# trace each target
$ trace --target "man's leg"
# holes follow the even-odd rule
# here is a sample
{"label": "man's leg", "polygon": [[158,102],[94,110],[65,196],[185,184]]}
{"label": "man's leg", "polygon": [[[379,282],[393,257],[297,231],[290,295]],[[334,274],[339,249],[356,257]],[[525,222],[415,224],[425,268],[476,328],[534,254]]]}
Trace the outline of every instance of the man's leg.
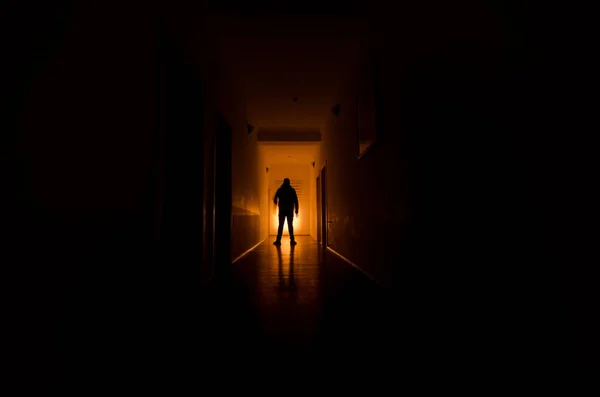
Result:
{"label": "man's leg", "polygon": [[274,244],[280,244],[281,239],[283,231],[284,223],[286,218],[284,214],[280,211],[279,214],[279,221],[277,238]]}
{"label": "man's leg", "polygon": [[294,233],[293,222],[294,213],[293,212],[289,212],[287,215],[288,228],[291,242],[294,243],[295,243]]}

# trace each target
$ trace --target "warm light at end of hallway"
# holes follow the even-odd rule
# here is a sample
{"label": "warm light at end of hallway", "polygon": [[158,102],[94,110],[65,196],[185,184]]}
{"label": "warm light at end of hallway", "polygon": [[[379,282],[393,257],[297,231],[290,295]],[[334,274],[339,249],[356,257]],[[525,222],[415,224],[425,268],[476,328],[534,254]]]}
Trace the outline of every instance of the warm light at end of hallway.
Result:
{"label": "warm light at end of hallway", "polygon": [[[273,220],[273,227],[274,233],[275,235],[279,226],[279,222],[278,209],[276,209],[272,218]],[[301,218],[300,212],[297,217],[294,213],[294,218],[293,225],[295,230],[300,230],[301,224]],[[287,221],[286,219],[284,226],[283,235],[289,235]]]}

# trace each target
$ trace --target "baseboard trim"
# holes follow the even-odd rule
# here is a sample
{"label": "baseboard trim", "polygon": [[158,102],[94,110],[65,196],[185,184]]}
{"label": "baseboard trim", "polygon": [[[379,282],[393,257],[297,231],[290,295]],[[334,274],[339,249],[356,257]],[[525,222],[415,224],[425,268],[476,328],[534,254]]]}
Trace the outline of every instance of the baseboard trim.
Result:
{"label": "baseboard trim", "polygon": [[232,260],[232,264],[234,264],[260,245],[261,244],[267,240],[267,238],[265,238],[252,247],[247,250],[243,253],[234,259]]}
{"label": "baseboard trim", "polygon": [[328,252],[329,251],[358,270],[362,273],[372,281],[382,288],[385,288],[379,281],[368,272],[363,269],[359,266],[347,258],[330,247],[327,247]]}

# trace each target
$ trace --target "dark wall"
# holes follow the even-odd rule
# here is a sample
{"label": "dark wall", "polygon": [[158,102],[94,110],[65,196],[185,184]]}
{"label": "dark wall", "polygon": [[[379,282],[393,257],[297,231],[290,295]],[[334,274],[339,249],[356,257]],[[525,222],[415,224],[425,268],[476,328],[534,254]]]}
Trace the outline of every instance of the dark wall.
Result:
{"label": "dark wall", "polygon": [[[593,277],[594,272],[578,258],[580,253],[564,253],[577,245],[565,230],[577,228],[577,235],[588,240],[580,225],[563,215],[573,211],[577,196],[586,197],[584,179],[579,186],[570,177],[583,178],[587,173],[584,163],[589,160],[584,147],[577,147],[583,157],[574,156],[575,142],[555,124],[566,115],[550,98],[546,65],[541,58],[545,38],[537,30],[545,27],[528,9],[472,4],[467,6],[405,7],[402,13],[373,13],[370,42],[379,62],[378,138],[373,150],[358,161],[354,104],[355,88],[351,79],[340,96],[340,116],[332,116],[324,131],[323,160],[327,160],[329,218],[333,221],[329,242],[338,251],[386,285],[399,300],[397,306],[403,337],[414,338],[423,350],[442,360],[460,356],[461,362],[483,362],[496,366],[511,365],[522,369],[534,362],[542,368],[565,368],[569,359],[581,363],[581,358],[596,350],[589,332],[596,327],[589,319],[598,297],[578,271]],[[575,292],[576,284],[587,292]]]}
{"label": "dark wall", "polygon": [[244,65],[238,64],[233,60],[223,57],[220,61],[217,80],[215,84],[216,94],[216,105],[224,120],[231,130],[231,217],[230,221],[231,249],[231,261],[242,254],[266,237],[260,235],[260,207],[259,156],[256,130],[249,135],[248,130],[248,120],[246,116],[244,86],[240,69]]}
{"label": "dark wall", "polygon": [[76,5],[65,2],[31,9],[23,5],[10,5],[3,49],[2,136],[2,207],[4,211],[2,233],[2,280],[8,284],[4,289],[3,308],[9,348],[3,356],[12,372],[9,377],[25,396],[53,387],[62,394],[88,387],[100,389],[146,377],[155,371],[166,373],[186,359],[173,359],[173,351],[193,351],[188,334],[198,329],[198,317],[190,316],[192,304],[200,314],[197,302],[202,256],[203,114],[202,86],[171,37],[167,36],[151,3],[144,6],[88,2]]}

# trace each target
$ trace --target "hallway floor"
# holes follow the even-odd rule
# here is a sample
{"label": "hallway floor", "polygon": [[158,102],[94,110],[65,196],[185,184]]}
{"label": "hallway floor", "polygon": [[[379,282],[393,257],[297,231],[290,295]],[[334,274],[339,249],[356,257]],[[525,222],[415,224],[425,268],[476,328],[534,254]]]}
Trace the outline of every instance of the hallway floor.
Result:
{"label": "hallway floor", "polygon": [[342,363],[349,359],[356,366],[356,359],[369,357],[382,359],[390,348],[391,325],[386,323],[392,317],[386,310],[386,300],[380,287],[355,268],[330,252],[326,251],[311,237],[297,237],[298,246],[292,247],[285,235],[281,247],[273,246],[271,237],[233,265],[221,298],[228,308],[219,311],[217,340],[229,356],[244,361],[245,356],[256,361],[256,357],[269,358],[278,365],[300,364],[308,359],[314,366],[318,363]]}
{"label": "hallway floor", "polygon": [[[383,290],[358,270],[323,248],[312,237],[299,237],[297,246],[292,248],[285,236],[280,247],[272,245],[274,238],[269,238],[237,262],[209,288],[198,288],[196,279],[171,257],[140,248],[120,255],[113,261],[99,259],[104,266],[81,281],[81,286],[73,292],[55,325],[57,352],[54,365],[57,373],[50,395],[108,395],[126,387],[131,387],[132,393],[164,391],[165,395],[184,395],[218,385],[235,389],[281,392],[275,384],[285,387],[316,387],[323,384],[355,388],[356,383],[341,379],[356,374],[369,384],[374,377],[367,375],[370,370],[379,380],[385,371],[397,371],[387,379],[396,379],[399,356],[393,353],[394,341],[400,340],[392,325],[397,309],[391,310]],[[137,272],[122,272],[115,280],[116,269],[128,269],[127,264]],[[290,383],[290,377],[300,380]]]}

